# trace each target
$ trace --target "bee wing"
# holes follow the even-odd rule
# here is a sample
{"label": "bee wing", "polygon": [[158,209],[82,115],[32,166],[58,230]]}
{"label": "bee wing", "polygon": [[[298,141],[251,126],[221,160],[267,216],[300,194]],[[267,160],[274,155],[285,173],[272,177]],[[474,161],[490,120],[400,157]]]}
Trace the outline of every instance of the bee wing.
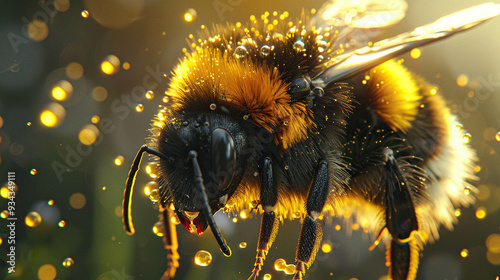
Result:
{"label": "bee wing", "polygon": [[312,80],[313,84],[322,88],[329,83],[341,80],[365,71],[381,63],[412,49],[450,36],[459,32],[467,30],[500,14],[500,4],[488,3],[484,3],[443,17],[433,22],[397,36],[374,43],[370,46],[366,46],[334,57],[324,63],[324,70]]}
{"label": "bee wing", "polygon": [[315,14],[310,21],[313,26],[324,29],[333,26],[338,33],[335,38],[335,44],[354,49],[364,46],[374,38],[379,35],[382,29],[398,23],[405,17],[407,6],[406,0],[330,0],[323,5]]}

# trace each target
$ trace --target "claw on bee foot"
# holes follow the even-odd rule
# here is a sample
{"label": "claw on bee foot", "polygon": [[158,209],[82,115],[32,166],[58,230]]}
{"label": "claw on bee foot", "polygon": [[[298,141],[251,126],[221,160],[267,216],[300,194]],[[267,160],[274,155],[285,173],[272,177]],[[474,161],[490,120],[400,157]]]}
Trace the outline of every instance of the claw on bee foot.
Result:
{"label": "claw on bee foot", "polygon": [[302,280],[304,275],[305,275],[306,269],[306,263],[302,261],[298,261],[296,265],[295,273],[293,279],[294,280]]}

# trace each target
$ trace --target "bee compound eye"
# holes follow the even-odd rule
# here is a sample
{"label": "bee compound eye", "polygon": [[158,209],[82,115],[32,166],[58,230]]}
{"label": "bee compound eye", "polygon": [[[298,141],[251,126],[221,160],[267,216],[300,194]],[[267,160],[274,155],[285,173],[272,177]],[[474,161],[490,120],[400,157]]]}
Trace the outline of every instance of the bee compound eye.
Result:
{"label": "bee compound eye", "polygon": [[236,150],[235,143],[233,138],[228,131],[222,128],[215,128],[212,133],[211,159],[212,159],[212,174],[213,179],[218,185],[218,190],[225,190],[230,184],[233,178],[233,173],[235,168],[236,162]]}

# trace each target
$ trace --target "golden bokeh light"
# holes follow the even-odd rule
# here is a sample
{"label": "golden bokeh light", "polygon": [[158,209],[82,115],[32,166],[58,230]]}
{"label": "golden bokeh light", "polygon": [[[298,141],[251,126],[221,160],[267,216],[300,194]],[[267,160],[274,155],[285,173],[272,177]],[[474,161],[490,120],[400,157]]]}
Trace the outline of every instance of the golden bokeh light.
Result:
{"label": "golden bokeh light", "polygon": [[117,156],[114,160],[114,164],[117,166],[121,166],[123,163],[125,159],[122,155]]}
{"label": "golden bokeh light", "polygon": [[39,213],[35,212],[31,212],[27,214],[25,218],[25,224],[30,227],[36,227],[40,225],[42,221],[42,218]]}
{"label": "golden bokeh light", "polygon": [[96,141],[100,134],[98,129],[95,125],[91,124],[87,124],[89,125],[84,126],[81,131],[80,131],[78,136],[79,140],[82,144],[89,145],[91,145]]}
{"label": "golden bokeh light", "polygon": [[101,71],[106,74],[109,75],[115,74],[119,70],[120,66],[120,61],[118,57],[114,55],[107,55],[101,63]]}
{"label": "golden bokeh light", "polygon": [[481,220],[485,218],[487,214],[486,208],[484,207],[478,207],[476,210],[475,214],[477,219]]}
{"label": "golden bokeh light", "polygon": [[107,90],[103,87],[102,86],[98,86],[94,88],[92,92],[92,98],[97,101],[101,102],[105,100],[107,98],[108,94]]}
{"label": "golden bokeh light", "polygon": [[58,101],[63,101],[68,99],[72,94],[74,89],[71,83],[65,80],[61,80],[55,84],[51,91],[52,98],[53,98]]}
{"label": "golden bokeh light", "polygon": [[210,252],[204,250],[200,250],[195,254],[194,261],[196,265],[201,266],[209,266],[212,260],[212,256]]}
{"label": "golden bokeh light", "polygon": [[76,62],[72,62],[68,64],[65,69],[66,75],[69,78],[75,80],[80,79],[82,76],[83,78],[84,70],[82,66],[82,65]]}
{"label": "golden bokeh light", "polygon": [[463,87],[467,86],[467,85],[469,81],[469,80],[468,76],[464,74],[461,74],[457,76],[456,82],[458,86]]}
{"label": "golden bokeh light", "polygon": [[57,271],[55,267],[53,265],[49,264],[43,264],[38,270],[38,279],[41,280],[51,280],[55,279],[57,275]]}
{"label": "golden bokeh light", "polygon": [[74,208],[75,209],[79,209],[83,208],[86,204],[86,198],[83,194],[79,193],[75,193],[71,195],[69,200],[70,204],[70,206]]}
{"label": "golden bokeh light", "polygon": [[84,10],[81,12],[81,16],[84,18],[88,18],[89,16],[89,12],[86,10]]}
{"label": "golden bokeh light", "polygon": [[40,116],[40,120],[43,125],[47,127],[55,127],[60,125],[63,121],[66,115],[66,111],[63,106],[57,103],[49,103],[41,113]]}
{"label": "golden bokeh light", "polygon": [[325,253],[330,253],[332,251],[332,247],[330,243],[326,242],[327,243],[324,243],[321,247],[322,252]]}
{"label": "golden bokeh light", "polygon": [[196,10],[195,10],[191,8],[187,10],[184,15],[184,20],[187,22],[191,22],[195,20],[197,16],[197,14]]}
{"label": "golden bokeh light", "polygon": [[411,50],[410,53],[411,58],[416,59],[418,59],[421,55],[421,50],[419,48],[415,48]]}
{"label": "golden bokeh light", "polygon": [[486,246],[488,250],[489,251],[493,253],[500,254],[500,234],[494,233],[488,236],[485,242]]}
{"label": "golden bokeh light", "polygon": [[33,41],[40,42],[46,39],[49,33],[49,29],[47,25],[44,21],[36,19],[35,19],[28,24],[27,31],[28,35]]}
{"label": "golden bokeh light", "polygon": [[70,9],[70,4],[69,0],[55,0],[53,4],[56,10],[60,12],[65,12]]}

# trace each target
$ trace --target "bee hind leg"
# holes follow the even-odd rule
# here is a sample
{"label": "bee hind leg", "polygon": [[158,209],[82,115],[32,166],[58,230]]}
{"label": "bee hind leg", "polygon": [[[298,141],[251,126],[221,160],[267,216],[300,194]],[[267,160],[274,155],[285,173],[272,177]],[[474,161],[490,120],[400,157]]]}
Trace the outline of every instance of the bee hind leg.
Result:
{"label": "bee hind leg", "polygon": [[161,276],[161,280],[168,280],[174,278],[176,270],[179,266],[179,262],[178,245],[177,233],[175,225],[172,221],[174,214],[172,210],[160,206],[160,210],[161,214],[159,216],[160,222],[163,222],[165,227],[165,234],[163,237],[164,247],[167,251],[167,268],[162,277]]}
{"label": "bee hind leg", "polygon": [[274,179],[272,169],[272,162],[270,158],[266,157],[263,162],[261,172],[261,186],[260,203],[264,210],[264,212],[262,217],[255,264],[251,275],[247,280],[253,280],[257,278],[267,254],[277,234],[279,223],[279,221],[274,211],[277,203],[278,198],[276,186],[274,183]]}
{"label": "bee hind leg", "polygon": [[394,156],[392,150],[386,148],[385,152],[386,160],[384,168],[385,174],[385,187],[384,202],[386,210],[386,226],[392,238],[391,244],[387,249],[386,257],[389,268],[389,274],[392,280],[411,280],[415,279],[419,260],[419,250],[413,235],[419,229],[412,196],[412,190],[409,184],[409,179]]}
{"label": "bee hind leg", "polygon": [[317,252],[322,238],[322,232],[321,225],[316,220],[321,214],[327,198],[329,190],[328,167],[326,160],[322,160],[319,164],[314,178],[310,186],[306,204],[306,208],[308,215],[303,222],[296,254],[296,271],[293,279],[296,280],[303,279],[306,269],[310,267],[314,261]]}

